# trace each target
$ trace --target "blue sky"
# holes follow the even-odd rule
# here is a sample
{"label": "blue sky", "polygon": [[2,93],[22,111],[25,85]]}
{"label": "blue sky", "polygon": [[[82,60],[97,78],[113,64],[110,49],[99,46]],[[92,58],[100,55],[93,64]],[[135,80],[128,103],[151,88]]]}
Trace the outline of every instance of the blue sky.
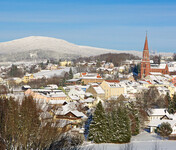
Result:
{"label": "blue sky", "polygon": [[63,39],[76,44],[121,50],[137,50],[142,51],[144,43],[146,31],[146,29],[148,33],[149,47],[150,49],[164,52],[176,52],[176,2],[173,0],[152,0],[0,0],[0,42],[8,41],[29,36],[48,36]]}

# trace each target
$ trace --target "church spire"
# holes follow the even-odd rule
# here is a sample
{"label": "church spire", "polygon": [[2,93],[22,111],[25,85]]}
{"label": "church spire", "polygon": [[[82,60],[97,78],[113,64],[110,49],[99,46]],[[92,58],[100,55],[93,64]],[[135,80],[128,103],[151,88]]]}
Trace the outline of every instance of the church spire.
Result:
{"label": "church spire", "polygon": [[146,35],[144,47],[144,50],[149,50],[148,47],[148,43],[147,36],[147,32]]}
{"label": "church spire", "polygon": [[141,64],[141,78],[146,77],[148,74],[149,76],[150,70],[150,59],[148,46],[147,33],[146,35],[144,47],[143,54],[143,58]]}

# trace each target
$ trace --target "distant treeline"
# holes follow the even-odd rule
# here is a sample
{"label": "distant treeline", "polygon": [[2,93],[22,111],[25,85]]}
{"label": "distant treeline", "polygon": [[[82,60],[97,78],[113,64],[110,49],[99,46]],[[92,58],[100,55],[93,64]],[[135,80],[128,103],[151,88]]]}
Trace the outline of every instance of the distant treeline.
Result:
{"label": "distant treeline", "polygon": [[85,62],[93,61],[97,61],[95,60],[99,61],[102,61],[111,62],[116,66],[120,66],[121,63],[126,60],[134,60],[141,59],[137,56],[135,56],[131,54],[123,53],[118,54],[114,53],[106,53],[108,54],[103,54],[95,56],[85,57],[81,57],[75,60],[75,62],[80,62],[87,61]]}

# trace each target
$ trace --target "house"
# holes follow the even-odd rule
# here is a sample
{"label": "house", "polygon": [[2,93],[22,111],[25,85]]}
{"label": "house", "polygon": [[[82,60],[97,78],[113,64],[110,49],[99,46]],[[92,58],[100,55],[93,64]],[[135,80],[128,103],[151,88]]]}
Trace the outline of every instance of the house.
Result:
{"label": "house", "polygon": [[52,100],[66,100],[67,102],[68,98],[67,95],[60,90],[56,90],[40,89],[29,89],[25,91],[25,95],[28,96],[32,96],[35,101],[36,99],[36,102],[41,103],[49,103],[51,99]]}
{"label": "house", "polygon": [[158,127],[162,124],[160,123],[167,122],[171,125],[173,132],[172,131],[171,135],[176,135],[176,115],[174,114],[169,114],[165,108],[162,108],[158,109],[152,109],[146,113],[148,113],[148,120],[149,118],[148,126],[150,130],[150,133],[156,132],[155,131],[157,128]]}
{"label": "house", "polygon": [[69,103],[65,100],[50,100],[48,103],[49,105],[54,106],[60,106],[60,107]]}
{"label": "house", "polygon": [[77,110],[77,108],[76,108],[74,103],[70,103],[68,104],[63,106],[57,110],[53,112],[54,116],[54,120],[61,120],[59,119],[71,121],[73,125],[74,124],[77,125],[81,123],[82,121],[87,119],[87,116],[83,113]]}
{"label": "house", "polygon": [[28,83],[30,80],[34,79],[34,78],[33,74],[26,74],[23,78],[22,80],[24,83]]}
{"label": "house", "polygon": [[86,92],[88,92],[92,94],[95,98],[99,98],[98,97],[103,100],[104,98],[105,100],[105,93],[101,86],[97,86],[99,85],[95,86],[91,85],[87,90]]}
{"label": "house", "polygon": [[82,73],[80,74],[81,80],[81,82],[86,85],[92,83],[102,83],[103,82],[103,78],[97,73]]}
{"label": "house", "polygon": [[158,127],[164,122],[168,122],[170,124],[173,131],[171,134],[172,136],[175,135],[176,135],[176,120],[152,120],[149,124],[148,126],[150,130],[150,133],[152,133],[156,131],[157,127]]}
{"label": "house", "polygon": [[71,65],[71,61],[68,61],[64,60],[66,61],[61,61],[60,64],[60,66],[70,66]]}
{"label": "house", "polygon": [[21,89],[24,91],[29,90],[27,89],[31,89],[32,88],[28,85],[23,85]]}
{"label": "house", "polygon": [[153,120],[157,120],[155,119],[160,120],[163,116],[167,115],[165,116],[169,116],[169,115],[168,111],[164,108],[160,108],[156,109],[151,109],[151,110],[147,112],[148,116],[148,120],[150,121]]}
{"label": "house", "polygon": [[97,105],[98,101],[96,99],[89,97],[91,98],[88,98],[82,101],[83,104],[89,108],[95,107]]}
{"label": "house", "polygon": [[120,85],[118,84],[120,83],[112,82],[103,81],[100,86],[101,86],[102,90],[103,89],[105,93],[105,99],[110,99],[110,98],[115,96],[119,96],[125,92],[124,87],[123,87]]}
{"label": "house", "polygon": [[69,85],[80,85],[81,83],[81,78],[77,78],[79,79],[71,79],[66,81],[66,84]]}
{"label": "house", "polygon": [[68,93],[69,96],[72,100],[73,96],[75,96],[79,99],[77,100],[82,99],[83,101],[85,93],[85,92],[82,88],[78,86],[74,86],[73,89],[72,87]]}
{"label": "house", "polygon": [[169,62],[168,64],[170,75],[176,75],[176,61],[172,61],[174,62]]}

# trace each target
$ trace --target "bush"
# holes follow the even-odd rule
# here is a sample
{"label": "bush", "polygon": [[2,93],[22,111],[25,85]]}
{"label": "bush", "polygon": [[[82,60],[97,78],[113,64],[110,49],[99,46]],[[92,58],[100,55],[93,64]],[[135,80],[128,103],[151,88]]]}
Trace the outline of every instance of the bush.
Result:
{"label": "bush", "polygon": [[171,125],[167,122],[162,122],[164,123],[160,123],[162,124],[158,127],[157,132],[160,136],[164,137],[168,137],[172,132],[172,130]]}

